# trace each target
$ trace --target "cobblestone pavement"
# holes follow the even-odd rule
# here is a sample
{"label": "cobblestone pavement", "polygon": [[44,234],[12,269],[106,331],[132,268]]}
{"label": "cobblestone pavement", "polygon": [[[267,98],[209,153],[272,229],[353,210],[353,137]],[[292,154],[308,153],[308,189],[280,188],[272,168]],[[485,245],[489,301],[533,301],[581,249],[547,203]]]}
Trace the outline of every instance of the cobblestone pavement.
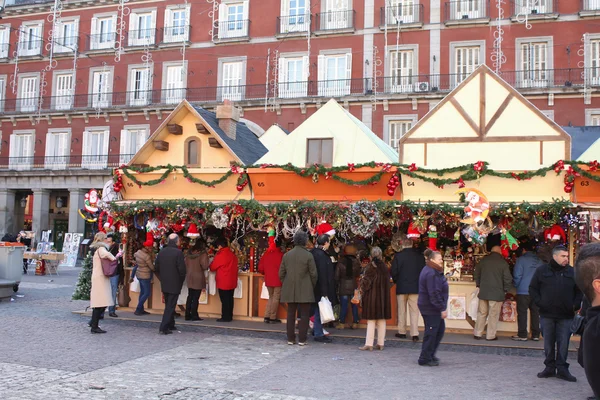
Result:
{"label": "cobblestone pavement", "polygon": [[426,368],[416,365],[420,346],[411,343],[391,342],[383,352],[360,352],[356,348],[363,343],[356,339],[335,339],[333,344],[324,345],[311,342],[308,347],[288,346],[281,335],[265,332],[231,331],[202,327],[182,327],[181,331],[169,336],[158,335],[156,324],[146,322],[105,320],[102,325],[110,333],[103,335],[90,335],[86,317],[71,314],[73,310],[81,310],[87,306],[86,302],[70,301],[79,269],[64,269],[59,277],[25,276],[16,297],[0,301],[0,400],[139,399],[175,400],[294,399],[474,399],[584,399],[592,394],[582,370],[572,358],[571,370],[580,382],[569,383],[555,379],[540,380],[534,375],[543,368],[541,351],[464,346],[442,346],[439,353],[442,363],[440,367]]}

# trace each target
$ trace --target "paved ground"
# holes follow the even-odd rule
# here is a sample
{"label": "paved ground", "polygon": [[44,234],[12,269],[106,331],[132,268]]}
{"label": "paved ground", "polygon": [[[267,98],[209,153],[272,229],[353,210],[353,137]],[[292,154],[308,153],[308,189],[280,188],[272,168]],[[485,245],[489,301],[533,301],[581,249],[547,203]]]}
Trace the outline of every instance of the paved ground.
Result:
{"label": "paved ground", "polygon": [[85,308],[86,302],[70,300],[79,270],[71,269],[62,271],[60,277],[26,276],[14,301],[0,301],[0,399],[15,399],[145,399],[181,400],[186,399],[338,399],[342,400],[362,399],[584,399],[591,394],[582,370],[575,362],[572,354],[572,373],[580,379],[578,383],[568,383],[556,379],[540,380],[534,375],[543,368],[541,351],[529,349],[510,349],[445,344],[440,349],[441,367],[426,368],[415,365],[420,347],[409,342],[390,341],[383,352],[361,352],[356,349],[363,340],[351,337],[335,338],[334,344],[323,345],[312,342],[307,347],[287,346],[281,333],[222,329],[215,326],[180,326],[181,332],[168,336],[158,336],[156,323],[132,320],[105,320],[102,326],[110,332],[105,335],[90,335],[86,318],[71,312]]}

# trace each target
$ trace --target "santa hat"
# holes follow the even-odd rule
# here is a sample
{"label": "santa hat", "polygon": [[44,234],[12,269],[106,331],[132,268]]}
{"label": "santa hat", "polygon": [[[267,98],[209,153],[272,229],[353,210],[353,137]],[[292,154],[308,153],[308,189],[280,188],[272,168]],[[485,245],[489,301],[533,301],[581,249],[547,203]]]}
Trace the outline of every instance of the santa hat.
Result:
{"label": "santa hat", "polygon": [[421,237],[421,234],[415,225],[412,221],[409,225],[406,237],[412,239],[417,239]]}
{"label": "santa hat", "polygon": [[186,236],[190,238],[198,238],[200,235],[198,231],[197,226],[195,223],[190,223]]}
{"label": "santa hat", "polygon": [[115,231],[114,222],[114,221],[113,217],[109,215],[107,218],[107,220],[103,225],[104,230],[105,232],[109,230],[114,231]]}
{"label": "santa hat", "polygon": [[334,228],[330,224],[325,221],[321,221],[323,222],[316,227],[316,232],[319,236],[322,235],[327,235],[332,236],[336,234],[336,232]]}
{"label": "santa hat", "polygon": [[566,236],[565,231],[558,225],[556,224],[549,228],[544,231],[544,238],[548,241],[559,241],[566,242]]}
{"label": "santa hat", "polygon": [[144,247],[153,247],[154,243],[154,239],[153,235],[149,230],[146,234],[146,240],[143,244]]}

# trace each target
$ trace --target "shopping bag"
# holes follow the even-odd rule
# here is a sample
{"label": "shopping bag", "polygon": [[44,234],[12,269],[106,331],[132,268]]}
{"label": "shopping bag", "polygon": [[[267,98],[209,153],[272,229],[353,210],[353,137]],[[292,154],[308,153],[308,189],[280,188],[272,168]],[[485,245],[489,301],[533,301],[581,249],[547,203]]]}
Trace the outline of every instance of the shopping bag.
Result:
{"label": "shopping bag", "polygon": [[216,295],[216,273],[214,272],[210,272],[208,276],[208,282],[209,290],[209,294],[213,296]]}
{"label": "shopping bag", "polygon": [[467,311],[467,315],[471,317],[474,321],[475,319],[476,321],[479,302],[478,293],[479,295],[479,288],[477,288],[471,293]]}
{"label": "shopping bag", "polygon": [[241,279],[238,278],[238,281],[236,289],[234,291],[234,298],[236,298],[241,299],[243,294],[242,289],[242,283]]}
{"label": "shopping bag", "polygon": [[269,292],[266,286],[267,285],[263,283],[261,291],[261,299],[265,299],[268,300],[270,296],[269,297]]}
{"label": "shopping bag", "polygon": [[117,300],[119,307],[128,307],[131,299],[130,298],[129,293],[126,286],[122,285],[120,285],[118,291]]}
{"label": "shopping bag", "polygon": [[351,298],[351,303],[356,305],[360,304],[361,299],[361,295],[359,290],[357,289],[354,290],[354,295],[352,299]]}
{"label": "shopping bag", "polygon": [[181,291],[178,297],[177,304],[178,305],[186,305],[187,301],[188,294],[189,292],[188,287],[186,282],[184,280]]}
{"label": "shopping bag", "polygon": [[139,293],[140,291],[140,284],[138,279],[137,276],[135,276],[133,282],[131,282],[130,287],[130,291]]}
{"label": "shopping bag", "polygon": [[208,304],[208,294],[206,289],[202,289],[201,292],[199,299],[199,304]]}
{"label": "shopping bag", "polygon": [[508,299],[503,302],[502,306],[499,320],[503,322],[517,322],[517,306],[516,301]]}
{"label": "shopping bag", "polygon": [[332,305],[328,298],[324,297],[322,297],[318,304],[319,306],[319,310],[321,319],[321,323],[324,324],[331,322],[335,320],[335,318]]}

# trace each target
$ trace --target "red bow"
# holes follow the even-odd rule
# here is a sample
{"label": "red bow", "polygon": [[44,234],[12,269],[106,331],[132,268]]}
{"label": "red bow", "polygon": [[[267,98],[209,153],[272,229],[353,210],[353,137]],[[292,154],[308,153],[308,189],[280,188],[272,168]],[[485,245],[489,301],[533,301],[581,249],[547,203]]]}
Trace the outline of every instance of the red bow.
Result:
{"label": "red bow", "polygon": [[418,169],[418,168],[415,163],[412,163],[408,168],[409,171],[412,172],[417,171]]}

